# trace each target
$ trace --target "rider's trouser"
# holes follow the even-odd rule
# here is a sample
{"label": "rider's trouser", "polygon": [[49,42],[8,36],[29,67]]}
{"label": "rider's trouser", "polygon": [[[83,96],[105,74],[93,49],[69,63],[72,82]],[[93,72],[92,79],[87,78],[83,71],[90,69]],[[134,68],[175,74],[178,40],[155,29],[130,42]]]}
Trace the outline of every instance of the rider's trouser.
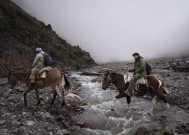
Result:
{"label": "rider's trouser", "polygon": [[30,83],[35,83],[35,78],[37,74],[43,67],[35,67],[31,69],[30,79]]}
{"label": "rider's trouser", "polygon": [[132,92],[132,90],[134,90],[136,83],[139,78],[137,75],[134,75],[129,84],[128,89],[131,94]]}

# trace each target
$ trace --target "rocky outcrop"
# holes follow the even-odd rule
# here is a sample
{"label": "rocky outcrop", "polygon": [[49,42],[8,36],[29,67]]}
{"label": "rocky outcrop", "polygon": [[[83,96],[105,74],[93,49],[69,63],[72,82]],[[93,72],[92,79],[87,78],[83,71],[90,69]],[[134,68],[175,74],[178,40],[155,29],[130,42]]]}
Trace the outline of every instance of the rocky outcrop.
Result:
{"label": "rocky outcrop", "polygon": [[32,17],[26,13],[12,2],[9,0],[0,0],[0,58],[0,75],[4,77],[7,73],[7,67],[14,69],[21,69],[30,68],[33,60],[35,56],[35,51],[33,50],[37,47],[41,47],[47,52],[51,54],[57,66],[61,67],[65,66],[76,67],[85,67],[90,66],[95,64],[94,60],[91,57],[89,53],[83,50],[79,46],[72,46],[63,39],[58,36],[52,29],[50,24],[46,26],[43,22],[38,21],[36,18]]}

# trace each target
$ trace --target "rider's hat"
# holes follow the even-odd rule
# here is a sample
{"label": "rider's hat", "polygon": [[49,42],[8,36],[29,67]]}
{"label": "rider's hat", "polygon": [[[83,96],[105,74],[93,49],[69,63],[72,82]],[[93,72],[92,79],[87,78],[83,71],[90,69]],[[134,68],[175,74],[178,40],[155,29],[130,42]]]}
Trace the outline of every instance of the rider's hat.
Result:
{"label": "rider's hat", "polygon": [[137,56],[135,55],[139,56],[139,53],[135,52],[135,54],[134,52],[132,56]]}
{"label": "rider's hat", "polygon": [[37,52],[41,52],[42,50],[42,48],[37,47],[35,51]]}

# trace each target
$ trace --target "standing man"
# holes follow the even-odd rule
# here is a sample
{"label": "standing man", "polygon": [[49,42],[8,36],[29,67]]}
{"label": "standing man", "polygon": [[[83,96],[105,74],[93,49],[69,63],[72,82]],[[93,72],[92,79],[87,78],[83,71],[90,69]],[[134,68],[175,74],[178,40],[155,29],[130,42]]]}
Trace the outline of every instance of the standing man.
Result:
{"label": "standing man", "polygon": [[131,96],[132,90],[134,90],[135,86],[135,82],[136,83],[138,79],[143,77],[145,78],[147,77],[146,68],[146,62],[143,57],[141,57],[139,53],[135,53],[131,56],[133,56],[135,60],[134,67],[135,68],[128,71],[130,72],[134,72],[134,75],[129,84],[128,88],[129,89],[125,91],[125,93],[127,96]]}
{"label": "standing man", "polygon": [[43,52],[41,48],[37,47],[35,51],[37,52],[37,54],[32,65],[31,73],[30,78],[30,86],[33,86],[35,83],[35,79],[37,78],[35,78],[37,74],[41,69],[45,67],[44,64],[44,56],[45,52]]}

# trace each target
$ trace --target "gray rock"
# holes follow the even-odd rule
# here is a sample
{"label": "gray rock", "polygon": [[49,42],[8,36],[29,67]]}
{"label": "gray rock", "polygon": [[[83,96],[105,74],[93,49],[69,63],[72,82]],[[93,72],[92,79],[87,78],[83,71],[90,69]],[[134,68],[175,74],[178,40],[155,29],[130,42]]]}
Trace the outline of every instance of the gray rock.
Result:
{"label": "gray rock", "polygon": [[9,101],[15,101],[20,100],[20,97],[16,94],[11,94],[8,98]]}
{"label": "gray rock", "polygon": [[17,135],[29,135],[28,131],[27,133],[26,127],[22,126],[17,130]]}
{"label": "gray rock", "polygon": [[139,127],[137,130],[135,135],[146,135],[147,131],[148,130],[144,127]]}
{"label": "gray rock", "polygon": [[55,134],[60,135],[70,135],[70,133],[65,129],[61,130],[60,130]]}
{"label": "gray rock", "polygon": [[49,135],[53,135],[53,132],[49,132]]}
{"label": "gray rock", "polygon": [[49,112],[45,112],[44,117],[47,118],[51,118],[51,116]]}
{"label": "gray rock", "polygon": [[21,122],[17,121],[13,121],[12,124],[12,126],[17,127],[21,126]]}
{"label": "gray rock", "polygon": [[82,120],[78,121],[77,120],[76,125],[77,125],[81,127],[84,127],[86,122]]}
{"label": "gray rock", "polygon": [[0,120],[0,125],[4,125],[6,122],[6,120]]}
{"label": "gray rock", "polygon": [[27,121],[25,122],[27,126],[31,126],[35,124],[35,122],[33,121]]}
{"label": "gray rock", "polygon": [[175,134],[171,131],[164,131],[160,134],[165,135],[173,135]]}

